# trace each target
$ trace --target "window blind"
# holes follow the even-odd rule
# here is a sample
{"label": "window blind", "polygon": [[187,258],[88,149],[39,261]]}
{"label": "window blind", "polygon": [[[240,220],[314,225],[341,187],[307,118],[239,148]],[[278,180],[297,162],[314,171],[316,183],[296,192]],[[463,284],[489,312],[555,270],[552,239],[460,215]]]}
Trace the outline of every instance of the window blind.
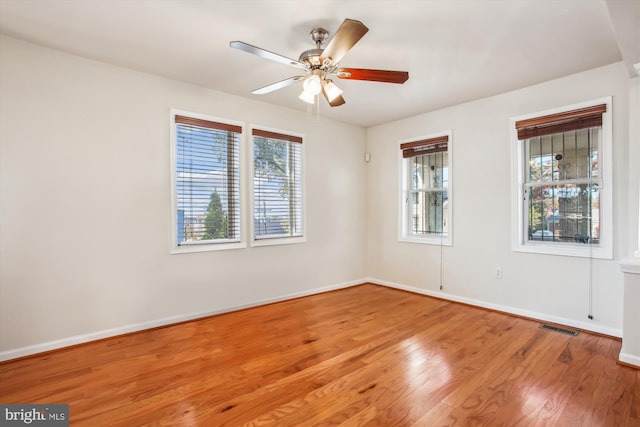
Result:
{"label": "window blind", "polygon": [[258,136],[275,140],[286,141],[291,142],[298,143],[302,144],[303,140],[302,137],[295,136],[286,134],[268,131],[263,130],[259,129],[252,129],[252,136]]}
{"label": "window blind", "polygon": [[602,104],[589,107],[559,113],[522,120],[515,123],[518,135],[518,140],[522,140],[540,136],[572,131],[594,127],[602,126],[602,116],[606,111],[606,104]]}
{"label": "window blind", "polygon": [[302,236],[303,225],[302,163],[302,138],[295,136],[256,129],[252,130],[254,145],[254,176],[253,180],[254,194],[254,239]]}
{"label": "window blind", "polygon": [[238,126],[184,116],[176,115],[176,180],[178,245],[235,241],[240,241],[239,147],[242,128]]}
{"label": "window blind", "polygon": [[448,135],[442,136],[400,144],[400,148],[402,151],[403,158],[408,158],[420,155],[448,151]]}

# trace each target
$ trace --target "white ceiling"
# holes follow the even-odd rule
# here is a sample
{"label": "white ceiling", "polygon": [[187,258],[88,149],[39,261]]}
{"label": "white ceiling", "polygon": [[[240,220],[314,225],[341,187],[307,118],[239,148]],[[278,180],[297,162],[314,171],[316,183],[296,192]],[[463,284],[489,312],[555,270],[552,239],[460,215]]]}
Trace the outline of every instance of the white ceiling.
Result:
{"label": "white ceiling", "polygon": [[[265,95],[251,95],[252,90],[297,74],[299,70],[230,48],[229,41],[240,40],[294,59],[303,51],[314,47],[308,32],[320,25],[333,33],[345,18],[361,20],[370,30],[340,63],[345,67],[401,70],[409,72],[410,78],[404,85],[335,80],[344,91],[345,105],[331,108],[322,100],[319,114],[357,125],[370,126],[515,89],[622,60],[605,0],[218,0],[0,0],[0,33],[109,63],[172,78],[228,93],[304,111],[308,106],[297,97],[301,89],[299,84]],[[619,0],[635,4],[636,0]]]}

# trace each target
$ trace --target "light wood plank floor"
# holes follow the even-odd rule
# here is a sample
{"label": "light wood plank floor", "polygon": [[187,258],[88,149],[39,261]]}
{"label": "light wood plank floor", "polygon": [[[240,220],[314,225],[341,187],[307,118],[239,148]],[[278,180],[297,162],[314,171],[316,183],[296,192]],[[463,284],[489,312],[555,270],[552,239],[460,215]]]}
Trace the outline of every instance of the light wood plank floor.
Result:
{"label": "light wood plank floor", "polygon": [[616,364],[620,341],[582,332],[577,338],[539,329],[537,322],[369,284],[96,342],[0,365],[0,403],[70,403],[71,426],[126,426],[149,425],[193,426],[310,426],[314,425],[375,426],[640,426],[640,371]]}

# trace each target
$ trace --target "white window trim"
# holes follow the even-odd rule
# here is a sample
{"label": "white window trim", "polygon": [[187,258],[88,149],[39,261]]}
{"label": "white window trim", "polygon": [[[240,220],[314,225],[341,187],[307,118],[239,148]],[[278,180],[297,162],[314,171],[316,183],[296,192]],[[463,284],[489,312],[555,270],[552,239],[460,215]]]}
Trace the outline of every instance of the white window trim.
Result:
{"label": "white window trim", "polygon": [[[609,259],[613,259],[613,234],[612,171],[613,167],[612,146],[612,97],[610,96],[584,102],[511,118],[510,123],[511,165],[512,199],[511,207],[512,227],[512,251],[517,252],[522,252],[565,256]],[[606,111],[602,116],[601,144],[599,150],[599,168],[603,184],[600,190],[600,242],[598,246],[574,244],[535,242],[527,241],[524,206],[523,201],[525,196],[523,192],[524,182],[524,156],[523,141],[518,140],[517,131],[514,125],[517,121],[589,107],[606,103]]]}
{"label": "white window trim", "polygon": [[[247,217],[248,229],[250,234],[249,245],[255,247],[304,243],[307,239],[307,234],[306,185],[306,145],[305,135],[288,130],[284,130],[255,124],[251,124],[247,133],[250,143],[248,143],[248,150],[249,155],[247,180],[250,189],[249,194],[248,201],[249,210]],[[254,170],[254,152],[253,129],[256,129],[299,137],[303,139],[301,158],[302,176],[301,180],[302,190],[302,236],[277,236],[255,239],[254,214],[254,188],[253,184]]]}
{"label": "white window trim", "polygon": [[[238,249],[247,247],[246,228],[245,229],[246,217],[246,209],[242,208],[247,204],[244,196],[246,184],[243,171],[246,170],[247,162],[244,158],[246,133],[244,123],[193,112],[175,109],[170,109],[170,174],[171,178],[170,233],[170,254],[180,254],[211,251]],[[177,238],[177,214],[176,210],[177,200],[177,173],[176,169],[177,155],[176,127],[175,118],[176,115],[181,115],[206,120],[240,126],[243,130],[240,140],[239,150],[240,188],[240,205],[239,209],[240,237],[239,241],[226,242],[222,241],[213,243],[197,243],[186,245],[178,245]]]}
{"label": "white window trim", "polygon": [[[441,132],[398,141],[397,147],[400,176],[399,195],[399,202],[398,241],[401,242],[445,246],[453,246],[453,193],[453,133],[451,129],[447,131]],[[447,217],[448,231],[447,236],[417,236],[409,235],[409,226],[407,218],[407,209],[406,194],[408,190],[407,186],[410,172],[406,166],[406,162],[402,155],[401,144],[434,138],[441,137],[446,135],[448,139],[447,155],[448,153],[448,213]]]}

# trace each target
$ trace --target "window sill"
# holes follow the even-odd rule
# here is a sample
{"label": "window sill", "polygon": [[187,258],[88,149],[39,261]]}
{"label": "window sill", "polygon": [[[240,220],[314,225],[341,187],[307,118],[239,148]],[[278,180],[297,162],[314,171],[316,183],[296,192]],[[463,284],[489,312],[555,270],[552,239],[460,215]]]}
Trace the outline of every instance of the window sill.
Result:
{"label": "window sill", "polygon": [[254,247],[271,246],[278,245],[295,244],[302,243],[306,242],[306,237],[302,236],[297,237],[277,237],[269,238],[255,239],[251,242],[251,246]]}
{"label": "window sill", "polygon": [[203,244],[189,244],[171,248],[171,254],[181,254],[203,252],[226,250],[230,250],[246,248],[246,243],[242,242],[235,242],[231,243],[225,243]]}
{"label": "window sill", "polygon": [[400,236],[398,239],[399,242],[404,243],[413,243],[430,245],[441,246],[452,246],[452,244],[449,236],[435,237],[420,237]]}
{"label": "window sill", "polygon": [[518,244],[513,247],[514,252],[534,253],[541,254],[560,256],[603,259],[613,259],[612,249],[601,246],[597,247],[582,246],[571,244],[548,244],[537,242],[528,242],[525,244]]}

